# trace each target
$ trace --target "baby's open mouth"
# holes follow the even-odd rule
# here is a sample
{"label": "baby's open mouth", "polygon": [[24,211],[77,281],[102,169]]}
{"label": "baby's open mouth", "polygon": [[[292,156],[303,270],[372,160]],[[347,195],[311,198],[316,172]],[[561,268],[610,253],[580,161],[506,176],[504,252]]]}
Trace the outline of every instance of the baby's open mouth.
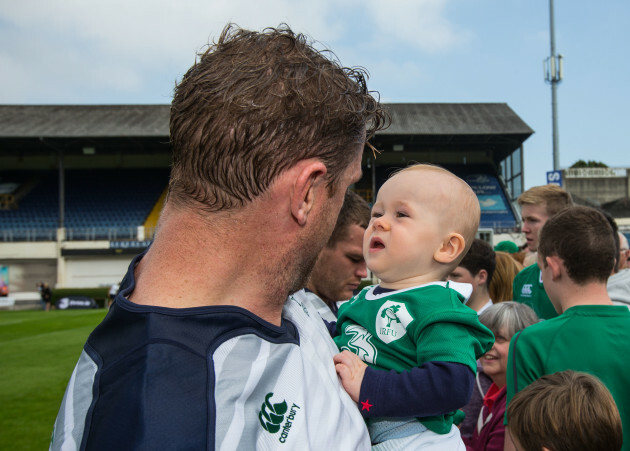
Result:
{"label": "baby's open mouth", "polygon": [[370,244],[370,249],[383,249],[385,246],[381,239],[376,237],[374,238],[372,238]]}

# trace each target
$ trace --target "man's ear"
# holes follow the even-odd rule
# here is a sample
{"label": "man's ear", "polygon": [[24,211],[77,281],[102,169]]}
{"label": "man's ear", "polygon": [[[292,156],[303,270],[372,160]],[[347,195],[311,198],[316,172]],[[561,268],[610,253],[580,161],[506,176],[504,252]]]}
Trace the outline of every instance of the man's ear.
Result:
{"label": "man's ear", "polygon": [[488,274],[487,270],[481,268],[475,277],[480,285],[482,285],[486,284],[488,278]]}
{"label": "man's ear", "polygon": [[315,188],[320,187],[325,187],[327,170],[325,164],[318,160],[305,160],[297,164],[297,176],[292,187],[290,208],[292,215],[300,226],[305,226],[309,214],[315,202],[316,198]]}
{"label": "man's ear", "polygon": [[451,263],[463,252],[465,245],[465,241],[462,235],[455,233],[450,233],[443,241],[441,246],[434,254],[434,259],[440,263]]}
{"label": "man's ear", "polygon": [[561,276],[563,272],[567,272],[562,261],[559,256],[548,256],[544,258],[547,265],[551,270],[552,280],[557,281]]}

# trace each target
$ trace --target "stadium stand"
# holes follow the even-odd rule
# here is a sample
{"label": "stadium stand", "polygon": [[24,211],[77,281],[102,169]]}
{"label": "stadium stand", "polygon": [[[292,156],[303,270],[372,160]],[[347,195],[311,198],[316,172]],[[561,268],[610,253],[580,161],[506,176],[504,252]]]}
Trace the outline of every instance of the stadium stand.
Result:
{"label": "stadium stand", "polygon": [[[135,239],[138,226],[142,226],[163,192],[168,182],[168,168],[159,169],[115,169],[67,170],[65,180],[67,191],[64,220],[67,237],[72,240],[125,239]],[[13,208],[0,210],[0,238],[4,241],[42,241],[54,239],[59,222],[58,182],[56,173],[51,171],[35,171],[27,175],[23,173],[3,174],[3,179],[14,180],[15,192],[26,185],[33,185],[29,192],[14,203]]]}
{"label": "stadium stand", "polygon": [[[132,256],[145,249],[150,243],[163,202],[171,160],[169,144],[169,105],[0,105],[0,266],[8,275],[10,292],[19,299],[40,298],[33,288],[38,281],[45,280],[58,289],[109,286],[121,279]],[[448,168],[469,182],[483,203],[480,233],[490,240],[493,234],[509,235],[505,239],[515,239],[520,219],[513,203],[523,189],[523,143],[534,132],[506,103],[385,104],[393,123],[372,139],[379,152],[365,151],[362,164],[364,177],[352,188],[370,202],[392,171],[415,162],[431,162]]]}

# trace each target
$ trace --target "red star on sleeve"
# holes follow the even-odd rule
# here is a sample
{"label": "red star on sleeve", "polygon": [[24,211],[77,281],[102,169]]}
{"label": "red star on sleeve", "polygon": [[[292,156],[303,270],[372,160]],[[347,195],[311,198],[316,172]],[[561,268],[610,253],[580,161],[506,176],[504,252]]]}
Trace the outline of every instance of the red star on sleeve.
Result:
{"label": "red star on sleeve", "polygon": [[362,411],[365,410],[370,411],[370,409],[373,405],[369,403],[369,400],[364,401],[366,402],[361,401],[360,403],[362,404]]}

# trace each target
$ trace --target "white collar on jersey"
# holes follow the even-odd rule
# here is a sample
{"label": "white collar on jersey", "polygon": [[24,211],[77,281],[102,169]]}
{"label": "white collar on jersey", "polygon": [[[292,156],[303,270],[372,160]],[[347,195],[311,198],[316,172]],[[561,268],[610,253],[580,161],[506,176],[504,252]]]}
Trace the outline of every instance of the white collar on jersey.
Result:
{"label": "white collar on jersey", "polygon": [[464,297],[464,303],[466,303],[471,296],[473,288],[471,284],[449,281],[437,281],[404,289],[385,292],[377,295],[374,294],[374,290],[378,285],[371,286],[365,297],[368,300],[372,300],[379,299],[385,296],[391,295],[393,293],[400,293],[422,287],[428,287],[426,286],[436,285],[452,289],[458,292],[462,296]]}

